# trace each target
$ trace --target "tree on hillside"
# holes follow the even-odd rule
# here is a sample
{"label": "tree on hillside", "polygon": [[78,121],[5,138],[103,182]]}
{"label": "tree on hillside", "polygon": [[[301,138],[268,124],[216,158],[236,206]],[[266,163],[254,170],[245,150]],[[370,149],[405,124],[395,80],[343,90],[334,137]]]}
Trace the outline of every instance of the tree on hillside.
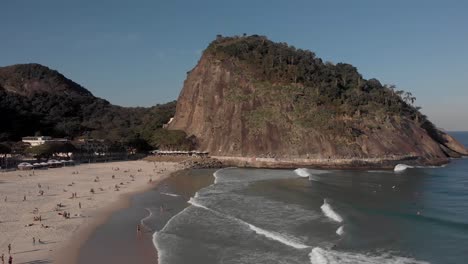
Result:
{"label": "tree on hillside", "polygon": [[0,144],[0,155],[2,155],[2,161],[4,162],[0,163],[0,166],[2,163],[5,164],[5,168],[6,166],[6,161],[7,155],[11,153],[11,149],[7,144],[1,143]]}
{"label": "tree on hillside", "polygon": [[76,151],[76,149],[72,144],[68,142],[62,143],[58,143],[53,142],[55,143],[48,143],[37,146],[34,146],[28,149],[27,148],[27,152],[31,154],[35,157],[39,159],[44,158],[44,159],[48,159],[53,156],[60,153],[64,153],[68,156],[70,155],[68,154]]}
{"label": "tree on hillside", "polygon": [[152,139],[151,143],[155,148],[163,150],[193,150],[196,145],[195,139],[191,137],[187,137],[187,135],[184,131],[178,130],[173,130],[159,129],[156,130]]}
{"label": "tree on hillside", "polygon": [[138,133],[135,137],[131,138],[127,141],[125,145],[127,145],[132,151],[130,152],[142,153],[146,153],[154,148],[144,139],[139,136],[139,134]]}

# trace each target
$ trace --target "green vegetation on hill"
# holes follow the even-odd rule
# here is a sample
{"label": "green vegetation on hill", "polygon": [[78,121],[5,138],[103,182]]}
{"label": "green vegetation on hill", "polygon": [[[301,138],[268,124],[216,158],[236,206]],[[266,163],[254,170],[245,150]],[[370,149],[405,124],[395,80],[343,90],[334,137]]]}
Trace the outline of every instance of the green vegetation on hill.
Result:
{"label": "green vegetation on hill", "polygon": [[[263,36],[254,35],[250,36],[219,37],[207,47],[207,56],[211,56],[233,70],[234,78],[248,78],[250,82],[256,83],[254,93],[245,94],[238,90],[231,90],[230,99],[240,101],[255,98],[269,102],[269,106],[257,109],[246,116],[248,122],[254,128],[270,122],[281,125],[281,121],[286,122],[292,121],[296,127],[311,127],[339,135],[354,134],[359,134],[357,122],[363,122],[367,120],[380,120],[383,125],[385,122],[398,123],[403,119],[414,120],[431,133],[438,133],[433,125],[419,112],[420,108],[413,105],[415,100],[411,93],[396,90],[395,86],[383,85],[376,79],[367,80],[362,77],[354,66],[344,63],[325,63],[312,52],[296,48],[285,43],[274,43]],[[290,109],[278,109],[279,105],[291,105]]]}
{"label": "green vegetation on hill", "polygon": [[[175,101],[147,108],[141,107],[123,107],[112,105],[107,101],[93,96],[89,91],[55,71],[39,64],[23,64],[4,67],[0,67],[0,141],[18,141],[24,136],[29,136],[37,134],[68,138],[87,137],[102,139],[112,142],[118,142],[130,146],[136,146],[140,149],[148,149],[159,146],[161,128],[175,113]],[[167,137],[180,138],[180,132],[164,132]]]}

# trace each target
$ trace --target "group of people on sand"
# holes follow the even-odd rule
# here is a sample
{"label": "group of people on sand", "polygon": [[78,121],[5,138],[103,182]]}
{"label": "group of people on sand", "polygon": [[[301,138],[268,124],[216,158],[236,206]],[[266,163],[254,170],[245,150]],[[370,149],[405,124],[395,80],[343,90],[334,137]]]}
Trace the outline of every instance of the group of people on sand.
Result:
{"label": "group of people on sand", "polygon": [[[33,242],[33,245],[37,244],[36,243],[36,238],[34,237],[32,238]],[[42,243],[41,239],[38,239],[38,243],[42,244],[43,242]]]}
{"label": "group of people on sand", "polygon": [[65,219],[70,219],[71,214],[68,212],[64,211],[63,213],[58,213],[58,215],[62,215]]}
{"label": "group of people on sand", "polygon": [[[12,264],[13,262],[13,257],[11,255],[11,244],[8,244],[8,252],[9,256],[8,260],[8,264]],[[2,263],[3,264],[5,264],[5,256],[3,253],[0,258],[0,259]]]}

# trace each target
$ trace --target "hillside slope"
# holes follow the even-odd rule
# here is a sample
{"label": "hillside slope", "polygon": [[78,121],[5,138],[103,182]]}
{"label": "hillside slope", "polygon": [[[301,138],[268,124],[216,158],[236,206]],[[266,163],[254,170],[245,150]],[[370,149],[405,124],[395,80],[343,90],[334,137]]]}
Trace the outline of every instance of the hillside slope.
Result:
{"label": "hillside slope", "polygon": [[0,68],[0,141],[17,141],[23,136],[29,136],[39,132],[44,135],[74,137],[86,135],[98,138],[121,142],[133,137],[142,137],[149,141],[157,129],[162,127],[175,112],[175,102],[169,103],[148,108],[137,107],[133,108],[116,106],[111,104],[107,101],[96,97],[80,85],[67,78],[58,72],[40,64],[19,64]]}
{"label": "hillside slope", "polygon": [[196,136],[199,150],[208,151],[214,156],[266,158],[265,160],[285,160],[303,164],[321,162],[332,159],[361,159],[392,160],[411,159],[414,163],[437,164],[447,162],[448,158],[468,154],[464,147],[448,135],[438,129],[412,105],[415,99],[411,94],[395,90],[374,79],[365,80],[352,65],[324,63],[311,52],[294,48],[283,43],[275,43],[264,37],[255,35],[247,37],[219,37],[209,45],[195,68],[189,73],[177,102],[176,114],[168,128],[183,130],[189,135]]}

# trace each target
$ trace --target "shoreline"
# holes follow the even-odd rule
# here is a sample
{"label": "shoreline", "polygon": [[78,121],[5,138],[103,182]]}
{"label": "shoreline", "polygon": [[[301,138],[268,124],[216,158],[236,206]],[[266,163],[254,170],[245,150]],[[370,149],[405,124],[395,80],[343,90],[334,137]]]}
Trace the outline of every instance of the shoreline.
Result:
{"label": "shoreline", "polygon": [[138,189],[131,192],[120,195],[117,200],[106,206],[100,210],[86,226],[78,227],[74,232],[73,240],[68,241],[63,247],[58,249],[60,252],[53,259],[53,263],[60,263],[77,264],[79,261],[79,255],[83,247],[97,229],[108,222],[113,213],[123,209],[129,208],[131,205],[131,200],[133,196],[146,192],[158,186],[163,180],[168,178],[177,171],[173,171],[173,172],[166,174],[162,177],[141,189]]}
{"label": "shoreline", "polygon": [[454,158],[445,158],[423,159],[417,156],[407,155],[403,156],[392,156],[376,158],[274,158],[254,157],[232,156],[213,156],[200,158],[196,158],[185,156],[150,156],[144,159],[152,162],[169,161],[182,163],[190,168],[223,168],[228,167],[278,169],[288,169],[305,168],[316,169],[339,170],[367,170],[372,169],[389,170],[393,170],[397,164],[402,164],[412,166],[441,166],[449,164],[452,159],[464,158],[463,156]]}
{"label": "shoreline", "polygon": [[[160,162],[156,163],[140,160],[119,162],[84,164],[77,166],[45,170],[4,172],[0,174],[0,192],[2,200],[0,204],[0,254],[4,253],[7,259],[9,255],[6,250],[8,243],[12,245],[11,255],[15,263],[77,263],[79,254],[81,248],[97,228],[108,220],[112,213],[129,206],[132,197],[138,193],[142,193],[153,188],[176,171],[184,169],[183,165],[173,162]],[[67,211],[70,216],[67,220],[62,213]],[[33,219],[41,215],[41,222]]]}
{"label": "shoreline", "polygon": [[393,170],[396,165],[403,164],[413,166],[442,166],[450,163],[450,158],[441,158],[430,160],[422,160],[417,157],[411,156],[380,158],[341,158],[319,159],[293,158],[289,159],[279,158],[236,157],[226,156],[213,156],[210,158],[221,161],[225,167],[233,166],[237,167],[258,168],[287,169],[302,168],[338,170],[366,170],[370,169]]}
{"label": "shoreline", "polygon": [[[75,246],[75,251],[78,247],[78,255],[73,256],[75,263],[143,263],[155,263],[159,253],[154,240],[155,233],[163,229],[169,220],[189,206],[187,201],[200,189],[213,183],[213,177],[214,169],[183,169],[175,171],[147,190],[127,196],[131,201],[130,206],[113,211],[101,224],[95,225],[88,239],[79,247]],[[135,232],[135,227],[138,223],[142,226],[142,233]],[[67,251],[64,255],[71,255]],[[160,209],[162,205],[164,210]]]}

